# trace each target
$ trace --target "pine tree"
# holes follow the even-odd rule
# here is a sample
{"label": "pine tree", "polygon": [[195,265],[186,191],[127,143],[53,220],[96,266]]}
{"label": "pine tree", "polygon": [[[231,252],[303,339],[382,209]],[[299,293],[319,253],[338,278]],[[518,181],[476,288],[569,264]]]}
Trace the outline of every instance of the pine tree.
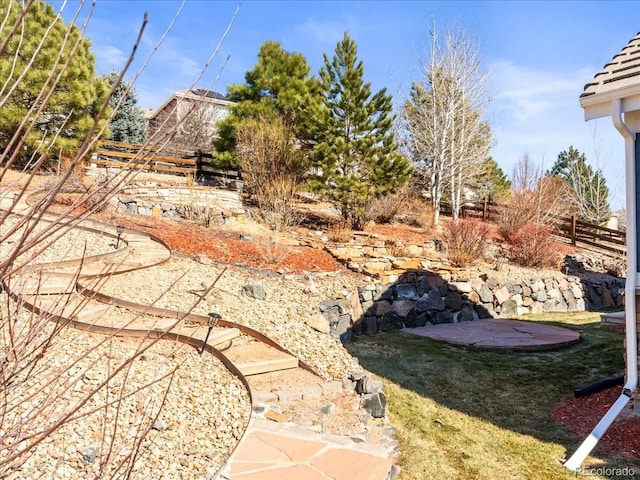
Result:
{"label": "pine tree", "polygon": [[319,104],[319,92],[317,80],[310,75],[311,70],[303,54],[285,51],[277,41],[265,41],[260,48],[257,65],[245,74],[245,84],[229,85],[228,90],[228,98],[236,103],[231,109],[229,115],[219,123],[218,138],[213,141],[219,165],[227,167],[238,167],[240,162],[235,152],[236,144],[236,130],[239,123],[248,119],[252,120],[274,118],[280,119],[292,133],[301,149],[308,146],[312,121]]}
{"label": "pine tree", "polygon": [[475,182],[472,182],[472,186],[479,198],[488,200],[494,202],[507,196],[511,187],[511,183],[507,176],[492,157],[488,157],[482,164],[482,173],[478,177]]}
{"label": "pine tree", "polygon": [[581,153],[571,145],[568,151],[562,151],[558,156],[554,164],[547,174],[551,176],[557,176],[563,179],[570,187],[580,217],[589,222],[600,224],[607,222],[612,214],[608,201],[609,191],[603,174],[600,169],[594,171],[587,161],[585,154]]}
{"label": "pine tree", "polygon": [[345,33],[342,41],[337,44],[333,58],[324,55],[324,65],[320,71],[320,80],[323,93],[324,115],[316,117],[319,123],[316,127],[317,137],[312,162],[318,173],[310,182],[312,188],[323,194],[338,207],[344,219],[350,222],[354,228],[361,228],[366,218],[366,208],[369,200],[394,193],[408,181],[412,168],[408,159],[398,153],[392,129],[395,118],[392,114],[392,97],[383,89],[372,95],[370,83],[364,83],[364,62],[357,60],[357,44]]}
{"label": "pine tree", "polygon": [[[41,1],[37,0],[27,11],[21,24],[8,41],[5,48],[0,54],[0,139],[0,149],[14,150],[18,145],[10,143],[16,133],[25,140],[23,148],[27,155],[37,150],[48,151],[52,155],[70,155],[80,146],[108,93],[108,84],[95,74],[95,59],[90,50],[90,41],[80,37],[80,33],[75,25],[65,26],[62,20],[56,17],[53,7]],[[0,6],[0,17],[6,20],[0,24],[0,39],[6,39],[22,11],[22,3],[14,0],[4,0]],[[24,118],[34,118],[36,127],[27,133],[20,125]]]}
{"label": "pine tree", "polygon": [[[147,126],[148,122],[137,105],[137,95],[132,85],[122,82],[116,88],[109,102],[110,106],[114,111],[109,127],[110,131],[109,139],[114,141],[131,143],[136,144],[145,144],[147,137]],[[118,72],[110,72],[104,77],[111,87],[115,83],[118,77]]]}

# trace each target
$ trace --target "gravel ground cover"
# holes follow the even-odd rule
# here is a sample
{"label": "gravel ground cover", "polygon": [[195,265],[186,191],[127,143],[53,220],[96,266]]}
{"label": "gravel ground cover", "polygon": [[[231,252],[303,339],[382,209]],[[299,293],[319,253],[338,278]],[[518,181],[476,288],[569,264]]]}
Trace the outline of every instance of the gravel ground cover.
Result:
{"label": "gravel ground cover", "polygon": [[[173,342],[110,337],[65,328],[57,335],[34,370],[21,370],[12,380],[13,387],[6,389],[7,396],[0,403],[13,406],[0,420],[0,437],[5,435],[5,442],[0,442],[0,457],[8,457],[12,428],[19,424],[23,434],[37,433],[77,406],[78,410],[71,419],[37,445],[28,456],[0,471],[0,477],[8,480],[97,478],[102,470],[108,479],[114,471],[124,471],[128,466],[127,461],[139,440],[139,447],[131,479],[207,479],[216,472],[236,445],[248,421],[250,409],[248,395],[241,382],[232,375],[216,357],[199,354],[193,348]],[[32,341],[45,338],[51,334],[53,323],[42,325]],[[0,348],[7,352],[6,337],[0,337]],[[26,324],[28,314],[21,315]],[[128,366],[116,373],[121,365]]]}
{"label": "gravel ground cover", "polygon": [[[115,247],[115,241],[111,236],[101,235],[97,233],[75,228],[73,229],[62,229],[46,237],[41,244],[20,255],[17,259],[19,263],[26,262],[30,265],[64,261],[90,256],[113,252]],[[15,247],[26,227],[26,225],[19,229],[12,235],[0,243],[0,258],[6,258]],[[16,216],[10,216],[0,226],[0,239],[21,220]],[[50,227],[50,223],[41,221],[32,234],[31,238]]]}
{"label": "gravel ground cover", "polygon": [[[312,367],[325,378],[340,380],[350,373],[361,369],[338,341],[309,327],[304,321],[318,310],[318,305],[323,299],[345,296],[355,292],[358,284],[357,275],[348,273],[320,275],[279,275],[263,274],[237,267],[228,267],[216,285],[208,294],[204,295],[224,267],[216,265],[203,265],[191,259],[174,257],[161,265],[112,277],[100,283],[99,290],[103,294],[145,305],[206,315],[210,312],[219,313],[224,319],[251,327],[267,335]],[[250,298],[242,294],[242,286],[253,283],[262,284],[266,293],[266,300]]]}

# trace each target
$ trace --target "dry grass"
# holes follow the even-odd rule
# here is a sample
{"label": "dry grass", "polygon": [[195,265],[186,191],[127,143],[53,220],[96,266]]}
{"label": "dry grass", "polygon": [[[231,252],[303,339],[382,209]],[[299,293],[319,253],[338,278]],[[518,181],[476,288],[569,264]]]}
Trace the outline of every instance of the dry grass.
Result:
{"label": "dry grass", "polygon": [[332,224],[332,226],[328,229],[327,234],[330,241],[337,243],[346,243],[350,241],[353,237],[353,232],[348,222],[342,219],[340,219]]}
{"label": "dry grass", "polygon": [[276,266],[282,264],[287,257],[291,254],[293,250],[291,246],[286,244],[283,238],[274,232],[272,235],[262,235],[254,237],[254,242],[257,251],[262,259],[268,264]]}

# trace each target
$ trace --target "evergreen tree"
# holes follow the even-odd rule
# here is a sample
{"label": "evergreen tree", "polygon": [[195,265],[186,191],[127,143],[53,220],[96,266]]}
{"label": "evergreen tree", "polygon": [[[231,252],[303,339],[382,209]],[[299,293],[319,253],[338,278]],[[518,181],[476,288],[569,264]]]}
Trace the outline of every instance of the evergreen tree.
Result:
{"label": "evergreen tree", "polygon": [[316,127],[317,139],[312,160],[318,174],[311,180],[310,185],[316,191],[323,194],[339,208],[344,219],[352,223],[355,228],[361,228],[366,218],[367,203],[372,199],[394,193],[406,183],[412,171],[411,165],[407,158],[399,154],[392,130],[394,118],[392,114],[392,97],[383,89],[372,95],[370,83],[364,83],[364,62],[357,60],[357,44],[345,33],[343,40],[337,44],[333,58],[324,55],[324,65],[320,71],[324,109],[323,114],[316,117],[319,122]]}
{"label": "evergreen tree", "polygon": [[[137,98],[136,93],[132,85],[122,81],[116,88],[109,102],[111,107],[115,112],[112,117],[110,124],[110,134],[108,138],[114,141],[138,144],[145,144],[147,137],[147,126],[148,122],[137,105]],[[118,78],[118,72],[110,72],[103,77],[112,87]]]}
{"label": "evergreen tree", "polygon": [[311,70],[304,56],[299,53],[293,53],[283,50],[279,42],[267,41],[260,47],[257,65],[245,74],[245,84],[228,85],[228,98],[237,103],[232,107],[229,115],[218,124],[218,138],[213,141],[219,165],[227,167],[239,167],[239,160],[235,153],[236,141],[236,130],[239,123],[247,119],[255,120],[259,119],[278,118],[290,129],[300,147],[305,148],[309,143],[311,125],[319,104],[319,93],[317,79],[309,75]]}
{"label": "evergreen tree", "polygon": [[609,191],[601,169],[594,170],[587,162],[586,156],[571,145],[568,151],[563,151],[559,154],[555,163],[546,174],[562,178],[570,187],[580,217],[589,222],[600,224],[607,222],[612,214],[608,201]]}
{"label": "evergreen tree", "polygon": [[[10,146],[11,138],[20,130],[20,136],[25,139],[24,148],[27,154],[36,150],[66,155],[72,154],[82,143],[108,93],[108,84],[95,74],[95,59],[90,50],[90,41],[80,37],[80,31],[73,25],[67,27],[61,19],[56,17],[53,7],[41,1],[37,0],[26,12],[21,25],[9,39],[5,49],[0,54],[0,139],[0,149],[15,149],[17,145]],[[22,11],[22,3],[15,0],[3,0],[0,15],[5,20],[0,25],[0,39],[6,39]],[[25,127],[19,128],[24,118],[35,119],[35,127],[26,136]]]}
{"label": "evergreen tree", "polygon": [[507,196],[511,187],[511,183],[507,176],[492,157],[488,157],[482,164],[482,172],[476,180],[476,184],[471,186],[475,189],[477,195],[482,199],[487,199],[493,202],[503,198]]}

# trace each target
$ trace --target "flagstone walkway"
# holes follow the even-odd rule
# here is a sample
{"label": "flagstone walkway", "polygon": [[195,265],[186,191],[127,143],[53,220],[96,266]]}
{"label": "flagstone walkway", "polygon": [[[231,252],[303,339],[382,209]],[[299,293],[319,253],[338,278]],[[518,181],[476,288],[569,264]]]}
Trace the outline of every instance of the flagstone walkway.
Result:
{"label": "flagstone walkway", "polygon": [[481,347],[529,350],[541,350],[557,348],[570,345],[579,342],[580,334],[568,329],[540,323],[506,319],[486,319],[450,324],[429,325],[422,327],[404,329],[405,332],[438,340]]}

